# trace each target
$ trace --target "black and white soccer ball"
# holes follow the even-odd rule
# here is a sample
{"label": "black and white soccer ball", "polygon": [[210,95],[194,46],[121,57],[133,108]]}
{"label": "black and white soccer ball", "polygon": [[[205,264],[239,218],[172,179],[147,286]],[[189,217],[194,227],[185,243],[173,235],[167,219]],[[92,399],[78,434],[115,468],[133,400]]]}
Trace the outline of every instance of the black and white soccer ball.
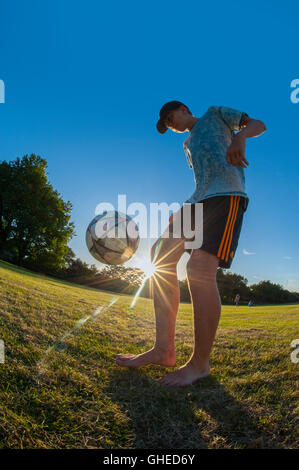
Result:
{"label": "black and white soccer ball", "polygon": [[89,251],[95,259],[105,264],[116,265],[122,264],[129,260],[134,254],[138,247],[140,239],[138,227],[134,221],[130,216],[121,213],[117,211],[106,211],[96,216],[90,223],[86,232],[86,243]]}

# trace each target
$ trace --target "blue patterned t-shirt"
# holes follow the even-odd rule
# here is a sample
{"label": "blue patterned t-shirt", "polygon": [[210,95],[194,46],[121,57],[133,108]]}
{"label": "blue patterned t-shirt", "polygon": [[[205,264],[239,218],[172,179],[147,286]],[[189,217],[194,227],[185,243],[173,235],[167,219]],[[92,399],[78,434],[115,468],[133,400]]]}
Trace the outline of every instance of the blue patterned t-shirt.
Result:
{"label": "blue patterned t-shirt", "polygon": [[226,151],[231,142],[234,131],[241,131],[241,123],[246,113],[230,108],[222,106],[211,106],[203,116],[196,121],[191,130],[189,136],[183,143],[184,149],[190,168],[193,168],[196,187],[194,192],[190,198],[184,202],[189,203],[199,202],[210,197],[224,195],[238,195],[243,196],[247,199],[246,204],[246,208],[249,200],[245,190],[245,183],[244,168],[240,166],[237,167],[227,163],[226,158]]}

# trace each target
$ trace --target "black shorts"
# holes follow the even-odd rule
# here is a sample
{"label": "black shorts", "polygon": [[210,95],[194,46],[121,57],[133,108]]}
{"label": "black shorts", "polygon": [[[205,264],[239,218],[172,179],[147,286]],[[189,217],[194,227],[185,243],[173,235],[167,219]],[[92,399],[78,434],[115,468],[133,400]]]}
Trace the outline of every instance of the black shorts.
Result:
{"label": "black shorts", "polygon": [[[203,243],[199,249],[204,250],[219,257],[219,267],[226,268],[230,268],[233,259],[237,248],[243,220],[243,215],[247,208],[249,199],[242,196],[230,195],[225,196],[216,196],[205,199],[199,202],[203,203]],[[195,204],[191,204],[191,230],[195,230],[194,224]],[[186,249],[187,252],[191,253],[193,249]],[[183,230],[183,217],[181,217],[182,227]]]}

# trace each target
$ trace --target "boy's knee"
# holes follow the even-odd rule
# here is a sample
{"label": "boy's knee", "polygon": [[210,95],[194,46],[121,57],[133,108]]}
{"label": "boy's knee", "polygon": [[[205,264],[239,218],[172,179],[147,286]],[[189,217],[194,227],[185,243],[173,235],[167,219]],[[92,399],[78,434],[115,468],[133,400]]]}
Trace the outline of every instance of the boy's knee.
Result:
{"label": "boy's knee", "polygon": [[215,281],[217,270],[219,264],[219,260],[216,256],[206,252],[202,250],[203,251],[193,252],[186,265],[187,277],[189,281]]}
{"label": "boy's knee", "polygon": [[159,238],[154,244],[151,249],[150,255],[151,261],[156,267],[168,265],[169,267],[176,266],[183,252],[180,244],[177,245],[172,243],[168,243],[168,239]]}

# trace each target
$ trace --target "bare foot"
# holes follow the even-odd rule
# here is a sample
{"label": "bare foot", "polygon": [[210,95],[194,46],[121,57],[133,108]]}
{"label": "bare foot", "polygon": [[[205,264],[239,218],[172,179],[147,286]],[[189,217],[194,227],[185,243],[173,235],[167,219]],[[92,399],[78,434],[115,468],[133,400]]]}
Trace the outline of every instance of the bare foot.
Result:
{"label": "bare foot", "polygon": [[154,348],[146,352],[138,355],[128,354],[118,354],[116,358],[116,363],[121,366],[128,367],[134,367],[134,368],[142,366],[149,364],[156,364],[171,367],[175,365],[176,361],[176,355],[175,351],[171,352],[163,353]]}
{"label": "bare foot", "polygon": [[164,385],[173,386],[185,386],[190,384],[197,380],[209,376],[209,365],[204,367],[200,367],[195,365],[190,361],[185,364],[185,365],[181,367],[176,371],[165,376],[159,379],[158,378],[158,382]]}

